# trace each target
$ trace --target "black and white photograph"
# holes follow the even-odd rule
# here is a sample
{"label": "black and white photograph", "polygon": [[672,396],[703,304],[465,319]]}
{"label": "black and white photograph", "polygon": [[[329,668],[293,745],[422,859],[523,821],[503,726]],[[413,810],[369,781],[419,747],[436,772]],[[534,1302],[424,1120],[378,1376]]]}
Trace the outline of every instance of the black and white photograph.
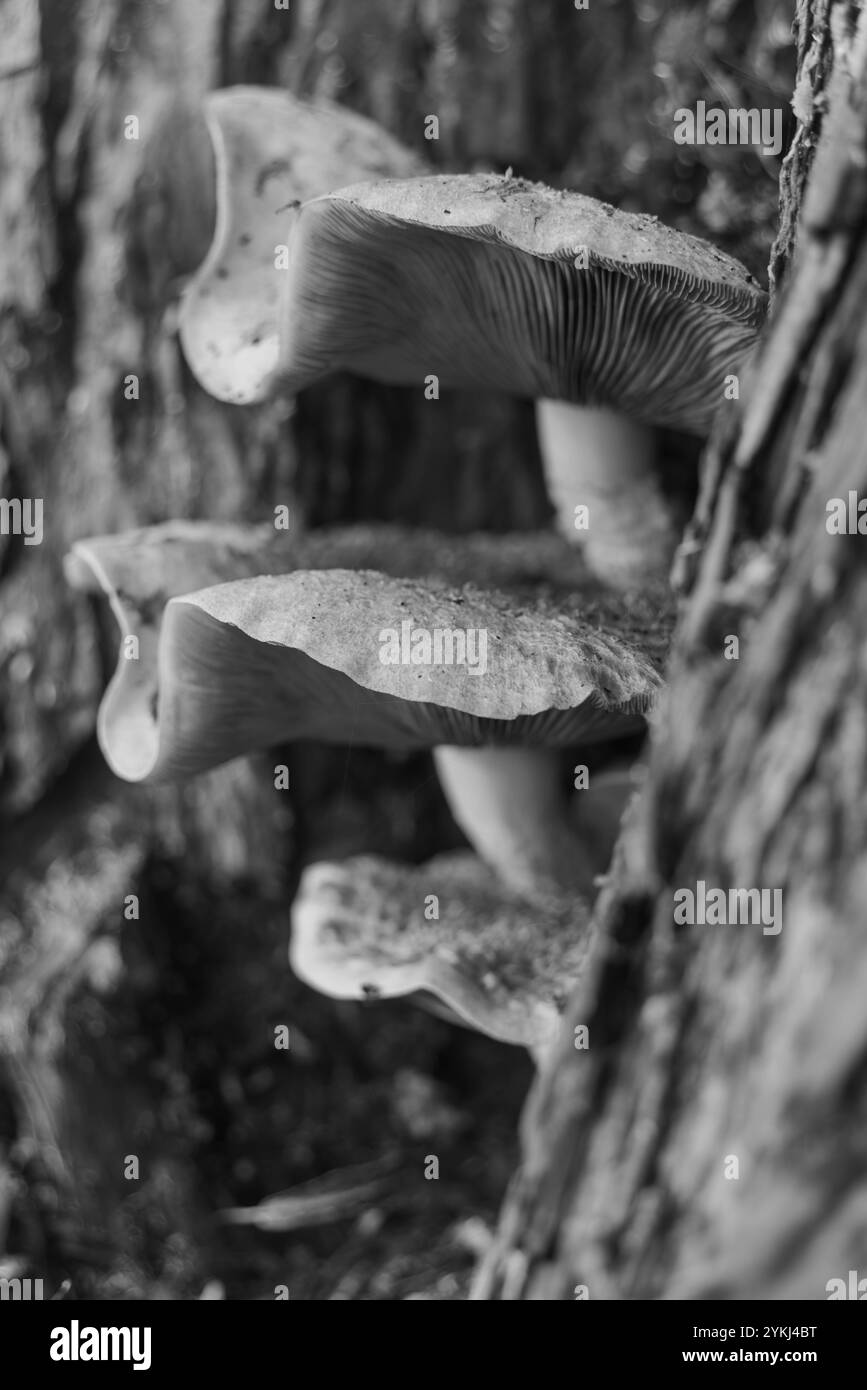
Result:
{"label": "black and white photograph", "polygon": [[[854,1324],[831,1304],[867,1299],[867,0],[0,0],[0,1334],[32,1375],[180,1371],[220,1375],[220,1344],[191,1353],[196,1326],[247,1339],[243,1375],[257,1375],[242,1303],[565,1301],[570,1342],[642,1374],[701,1363],[829,1366]],[[252,1321],[279,1347],[298,1316],[275,1308]]]}

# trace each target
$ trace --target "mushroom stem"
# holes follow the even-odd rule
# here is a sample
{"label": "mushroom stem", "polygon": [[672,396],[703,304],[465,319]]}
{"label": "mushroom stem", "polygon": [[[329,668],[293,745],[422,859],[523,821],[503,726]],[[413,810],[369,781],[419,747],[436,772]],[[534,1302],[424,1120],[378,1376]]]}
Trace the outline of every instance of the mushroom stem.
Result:
{"label": "mushroom stem", "polygon": [[[609,409],[581,406],[543,398],[536,402],[537,429],[548,490],[555,507],[559,528],[571,540],[584,545],[589,568],[601,578],[618,586],[667,575],[677,541],[673,520],[654,473],[655,431]],[[588,508],[587,530],[576,528],[576,509],[581,504]]]}
{"label": "mushroom stem", "polygon": [[495,747],[465,748],[446,746],[434,749],[435,764],[453,816],[481,858],[497,871],[504,882],[522,896],[537,900],[554,894],[577,893],[589,900],[594,896],[594,878],[607,867],[616,826],[628,790],[624,787],[621,804],[612,807],[610,793],[599,792],[605,802],[604,824],[594,825],[589,800],[595,793],[581,792],[581,814],[571,819],[562,779],[561,759],[553,752],[544,749]]}

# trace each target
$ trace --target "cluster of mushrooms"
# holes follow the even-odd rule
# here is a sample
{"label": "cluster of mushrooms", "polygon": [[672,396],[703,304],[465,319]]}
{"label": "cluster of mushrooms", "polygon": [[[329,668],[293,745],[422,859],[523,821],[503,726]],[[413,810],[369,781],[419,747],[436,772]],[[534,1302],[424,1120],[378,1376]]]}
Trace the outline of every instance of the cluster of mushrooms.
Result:
{"label": "cluster of mushrooms", "polygon": [[[699,239],[576,194],[497,175],[430,175],[413,154],[369,121],[334,106],[306,105],[277,90],[239,87],[209,94],[203,108],[215,155],[217,223],[208,255],[185,287],[179,315],[180,342],[194,375],[215,398],[242,405],[297,392],[336,370],[420,389],[433,376],[445,387],[494,389],[534,399],[547,485],[560,524],[556,532],[458,537],[384,527],[286,533],[270,527],[178,522],[77,542],[66,563],[72,585],[107,595],[124,637],[137,638],[135,660],[124,649],[98,715],[100,746],[118,776],[136,782],[186,778],[277,742],[307,739],[393,750],[430,750],[450,809],[472,847],[411,868],[368,856],[307,868],[293,907],[290,961],[299,977],[342,1000],[412,995],[453,1019],[542,1055],[591,948],[591,906],[634,781],[616,746],[632,752],[658,697],[672,618],[666,575],[678,534],[660,486],[659,427],[705,436],[732,374],[756,340],[766,298],[742,266]],[[381,661],[380,634],[410,620],[413,629],[485,632],[487,666]],[[606,769],[575,790],[564,754],[578,748],[582,767],[604,747]]]}

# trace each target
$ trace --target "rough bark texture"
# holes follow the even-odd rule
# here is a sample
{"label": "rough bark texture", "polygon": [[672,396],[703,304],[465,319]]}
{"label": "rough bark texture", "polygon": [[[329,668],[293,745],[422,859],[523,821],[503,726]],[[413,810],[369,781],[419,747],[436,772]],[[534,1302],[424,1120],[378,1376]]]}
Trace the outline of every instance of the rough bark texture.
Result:
{"label": "rough bark texture", "polygon": [[[798,212],[797,252],[771,328],[736,413],[710,451],[711,479],[699,525],[701,559],[681,623],[666,710],[653,744],[646,784],[632,810],[600,909],[606,949],[572,1006],[559,1054],[536,1085],[523,1120],[523,1161],[506,1203],[497,1243],[477,1281],[476,1296],[502,1298],[824,1299],[827,1281],[863,1267],[867,1251],[864,1114],[867,1092],[863,905],[867,867],[867,761],[864,537],[827,533],[826,503],[867,491],[867,125],[867,14],[861,5],[799,5],[800,55],[815,51],[801,152],[813,145],[820,110],[823,130],[805,193],[800,153],[785,173],[784,196]],[[772,936],[757,925],[675,925],[673,893],[701,881],[712,887],[781,889],[782,930]],[[589,1025],[590,1050],[575,1050],[572,1029]],[[739,660],[724,658],[729,635],[740,638]],[[784,262],[792,243],[791,226],[774,253]]]}
{"label": "rough bark texture", "polygon": [[795,29],[797,37],[797,70],[792,106],[797,122],[796,130],[780,171],[780,221],[770,259],[769,279],[772,296],[779,289],[794,252],[799,212],[821,129],[822,114],[825,107],[825,89],[832,62],[832,36],[829,18],[830,0],[798,0]]}
{"label": "rough bark texture", "polygon": [[[86,1291],[187,1293],[215,1259],[242,1290],[276,1278],[270,1251],[226,1239],[211,1213],[407,1139],[388,1124],[385,1076],[410,1055],[422,1070],[447,1056],[470,1101],[494,1074],[505,1078],[477,1135],[480,1152],[500,1155],[468,1186],[478,1210],[491,1209],[509,1164],[509,1118],[527,1075],[521,1058],[478,1052],[437,1023],[336,1010],[285,984],[286,903],[305,859],[369,850],[417,861],[460,842],[424,760],[291,749],[293,795],[281,802],[265,760],[232,765],[177,792],[135,793],[104,777],[92,739],[97,700],[114,660],[115,630],[95,605],[66,589],[60,560],[74,538],[173,517],[267,518],[279,502],[310,523],[392,518],[449,530],[532,528],[546,519],[530,402],[454,394],[432,406],[408,392],[342,378],[308,393],[289,420],[279,410],[225,408],[202,394],[180,356],[171,309],[179,278],[198,260],[210,234],[209,155],[194,114],[197,93],[234,82],[261,82],[339,100],[375,118],[441,168],[508,167],[654,214],[711,238],[762,276],[776,217],[776,167],[752,151],[672,146],[673,111],[703,98],[727,105],[786,107],[792,87],[789,0],[685,0],[677,5],[596,0],[587,13],[558,0],[301,0],[284,12],[261,0],[0,0],[0,496],[44,498],[46,535],[40,547],[0,535],[0,874],[6,890],[0,933],[5,1081],[0,1098],[0,1227]],[[376,1283],[376,1255],[326,1242],[297,1264],[298,1296],[360,1288],[379,1298],[409,1285],[404,1274]],[[271,1092],[261,1078],[274,1063],[270,1024],[289,1016],[314,1040]],[[466,1205],[466,1190],[419,1206],[416,1253]],[[124,1153],[148,1145],[150,1179],[132,1196],[120,1178]],[[122,919],[127,894],[141,897],[141,925]],[[440,141],[424,141],[426,115],[440,117]],[[140,378],[138,402],[123,395],[129,373]],[[125,138],[128,115],[139,118],[139,140]],[[671,441],[688,466],[696,450]],[[335,1139],[333,1112],[348,1116]]]}

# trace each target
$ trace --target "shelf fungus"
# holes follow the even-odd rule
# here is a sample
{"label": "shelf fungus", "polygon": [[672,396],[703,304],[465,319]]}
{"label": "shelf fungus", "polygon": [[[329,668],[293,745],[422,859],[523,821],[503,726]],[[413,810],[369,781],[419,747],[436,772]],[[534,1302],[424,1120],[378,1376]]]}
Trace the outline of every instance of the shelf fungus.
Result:
{"label": "shelf fungus", "polygon": [[[364,525],[296,533],[277,531],[269,524],[240,524],[178,520],[110,535],[85,538],[75,542],[63,563],[67,580],[76,590],[106,597],[121,634],[117,666],[101,703],[97,730],[108,762],[115,767],[115,747],[136,748],[136,730],[143,731],[142,758],[146,766],[159,714],[159,643],[168,601],[211,586],[263,574],[280,575],[299,569],[377,569],[399,578],[435,577],[456,587],[469,583],[508,591],[516,603],[532,602],[537,592],[573,605],[578,594],[584,616],[590,626],[622,625],[626,611],[622,600],[605,592],[587,573],[581,554],[548,532],[448,535],[436,531],[388,525]],[[664,659],[673,615],[665,593],[645,590],[629,599],[629,630],[634,640],[651,650],[658,668]],[[119,775],[139,775],[132,765]]]}
{"label": "shelf fungus", "polygon": [[[596,752],[641,733],[659,692],[673,615],[664,589],[625,596],[605,590],[586,571],[581,553],[552,535],[451,537],[394,527],[351,528],[285,538],[270,527],[177,522],[116,536],[79,541],[66,561],[67,577],[78,589],[106,594],[122,632],[118,665],[99,712],[97,734],[114,773],[130,781],[182,779],[271,744],[305,739],[397,750],[432,750],[445,795],[476,855],[447,856],[416,869],[374,861],[306,871],[296,914],[291,957],[305,979],[340,998],[419,993],[437,997],[450,1013],[496,1036],[537,1049],[556,1016],[560,987],[571,985],[589,944],[589,908],[633,786],[628,773],[594,772],[591,784],[576,793],[571,778],[575,749],[591,764]],[[522,989],[511,989],[502,942],[538,934],[539,963],[525,969]],[[359,872],[367,891],[342,918],[341,936],[331,921],[335,885]],[[426,936],[434,954],[417,951],[425,900],[432,893],[440,905]],[[370,913],[388,923],[372,956],[369,946]],[[375,896],[389,882],[392,908]],[[541,963],[558,957],[561,967],[546,974]],[[347,950],[341,975],[339,940]]]}
{"label": "shelf fungus", "polygon": [[203,114],[213,147],[216,184],[216,222],[209,252],[183,293],[178,323],[184,353],[201,386],[221,400],[241,404],[263,400],[277,359],[280,282],[285,273],[286,239],[294,208],[302,202],[358,178],[405,177],[422,171],[423,162],[370,120],[331,103],[304,103],[274,88],[239,86],[210,93],[203,100]]}
{"label": "shelf fungus", "polygon": [[[280,560],[255,528],[208,527],[193,540],[188,526],[175,524],[119,540],[80,542],[67,563],[67,574],[78,586],[106,591],[123,632],[118,667],[99,712],[98,731],[105,757],[118,775],[132,781],[182,778],[279,741],[307,739],[399,750],[433,749],[442,784],[456,819],[476,849],[513,889],[537,899],[567,889],[589,894],[600,866],[598,855],[587,853],[594,820],[595,789],[573,794],[570,815],[562,750],[608,742],[640,733],[659,689],[672,616],[651,599],[605,594],[596,585],[476,587],[465,579],[466,554],[445,577],[400,579],[377,571],[328,568],[349,551],[356,565],[364,556],[348,537],[303,537]],[[518,573],[536,569],[525,548],[518,544],[511,564]],[[250,574],[268,558],[287,573]],[[388,555],[381,533],[372,533],[366,544]],[[475,538],[464,546],[484,550],[491,538]],[[490,567],[503,583],[505,573],[488,552]],[[394,544],[392,561],[400,564],[400,544]]]}
{"label": "shelf fungus", "polygon": [[472,853],[460,852],[438,856],[416,868],[363,855],[340,863],[318,863],[305,870],[293,908],[290,959],[294,972],[312,987],[334,998],[348,1000],[381,1000],[407,996],[449,1019],[503,1042],[527,1047],[538,1060],[552,1040],[569,991],[582,972],[592,941],[587,912],[578,901],[566,899],[535,910],[506,889],[499,878]]}
{"label": "shelf fungus", "polygon": [[278,378],[291,394],[327,373],[343,369],[395,384],[421,384],[433,376],[444,386],[495,389],[536,399],[541,451],[560,527],[573,541],[583,538],[592,567],[609,581],[628,586],[648,574],[665,573],[677,538],[658,479],[657,426],[704,437],[723,398],[728,379],[756,343],[767,298],[742,265],[708,243],[645,216],[623,212],[585,196],[507,177],[480,174],[434,176],[364,183],[318,197],[303,205],[292,228],[290,266],[283,283]]}

